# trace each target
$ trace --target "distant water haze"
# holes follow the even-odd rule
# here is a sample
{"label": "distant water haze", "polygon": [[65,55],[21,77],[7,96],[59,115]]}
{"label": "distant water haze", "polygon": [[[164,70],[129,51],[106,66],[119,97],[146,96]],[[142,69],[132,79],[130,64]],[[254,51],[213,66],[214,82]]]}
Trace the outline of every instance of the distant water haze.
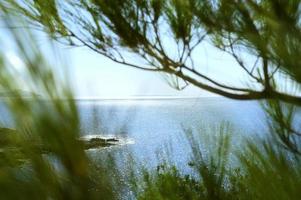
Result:
{"label": "distant water haze", "polygon": [[131,95],[129,96],[96,96],[80,97],[74,98],[77,100],[129,100],[127,99],[132,100],[130,99],[136,100],[140,100],[148,99],[152,100],[152,99],[156,100],[159,99],[157,100],[163,99],[161,100],[168,99],[188,99],[207,98],[217,98],[217,96],[216,95],[206,96],[201,96],[197,95],[193,96],[189,96],[169,95]]}

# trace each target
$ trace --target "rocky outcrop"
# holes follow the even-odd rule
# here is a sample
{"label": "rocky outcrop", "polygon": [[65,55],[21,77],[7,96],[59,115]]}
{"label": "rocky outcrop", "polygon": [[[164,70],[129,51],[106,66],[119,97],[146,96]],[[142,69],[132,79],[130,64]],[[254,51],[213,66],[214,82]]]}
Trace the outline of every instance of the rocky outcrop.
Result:
{"label": "rocky outcrop", "polygon": [[79,138],[81,139],[79,140],[83,141],[85,149],[92,149],[104,147],[107,147],[119,144],[120,140],[114,137],[108,137],[94,136],[90,136],[86,137]]}
{"label": "rocky outcrop", "polygon": [[[86,136],[80,137],[79,140],[83,142],[85,150],[86,149],[92,149],[106,147],[112,146],[120,144],[120,139],[110,136],[111,137],[106,136],[94,135],[88,135]],[[18,137],[16,137],[17,133],[17,131],[13,129],[7,128],[0,128],[0,148],[6,147],[10,147],[12,144],[18,146],[16,141]],[[50,152],[49,148],[45,147],[45,145],[41,145],[37,144],[38,148],[39,149],[44,153]]]}

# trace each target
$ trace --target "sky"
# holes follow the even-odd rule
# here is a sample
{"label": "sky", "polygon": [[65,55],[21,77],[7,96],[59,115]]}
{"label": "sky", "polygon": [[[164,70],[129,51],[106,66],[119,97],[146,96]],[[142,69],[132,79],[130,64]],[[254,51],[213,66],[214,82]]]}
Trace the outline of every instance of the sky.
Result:
{"label": "sky", "polygon": [[[181,91],[179,91],[169,86],[163,75],[157,72],[152,72],[136,69],[116,63],[105,57],[94,52],[89,49],[81,47],[79,48],[72,48],[62,45],[58,45],[57,47],[68,61],[68,74],[76,93],[76,98],[123,98],[137,96],[164,96],[187,97],[211,97],[216,95],[195,87],[191,85]],[[201,69],[203,73],[229,84],[239,85],[237,86],[245,85],[246,76],[239,66],[238,67],[234,60],[224,53],[222,53],[211,46],[207,44],[196,50],[195,54],[195,64]]]}
{"label": "sky", "polygon": [[[116,63],[105,57],[85,48],[68,48],[60,45],[60,50],[65,54],[67,54],[69,69],[69,76],[73,83],[72,84],[75,89],[77,98],[117,98],[139,96],[165,96],[188,97],[210,97],[215,95],[195,87],[191,85],[181,91],[179,91],[169,86],[163,75],[157,72],[152,72],[136,69]],[[228,83],[241,85],[245,79],[243,79],[244,75],[236,65],[237,69],[233,67],[237,64],[227,56],[222,54],[220,55],[208,46],[205,53],[200,50],[200,57],[196,61],[203,69],[202,71],[216,78]]]}
{"label": "sky", "polygon": [[191,86],[181,91],[179,91],[169,86],[163,75],[159,73],[140,70],[136,69],[116,63],[96,53],[92,52],[88,49],[82,48],[69,50],[69,57],[71,62],[70,65],[74,67],[71,71],[72,80],[76,80],[74,84],[78,95],[82,98],[88,97],[116,98],[134,96],[179,96],[193,97],[204,96],[211,96],[213,95],[205,91],[200,91],[200,89]]}
{"label": "sky", "polygon": [[[38,32],[38,36],[34,38],[38,45],[44,52],[51,66],[54,66],[54,70],[65,73],[75,93],[75,98],[81,99],[102,98],[127,98],[141,96],[146,96],[150,97],[155,96],[192,97],[207,97],[218,96],[190,85],[182,91],[176,90],[169,86],[163,75],[156,72],[145,71],[118,64],[105,57],[94,52],[84,47],[70,47],[54,42],[50,46],[47,38],[42,34]],[[241,86],[245,84],[246,76],[242,70],[237,65],[233,59],[224,53],[222,53],[210,45],[206,43],[195,51],[194,56],[195,64],[203,73],[229,84]],[[5,31],[1,30],[0,37],[4,38],[4,43],[7,47],[6,54],[12,65],[20,71],[25,66],[14,50],[11,39]]]}

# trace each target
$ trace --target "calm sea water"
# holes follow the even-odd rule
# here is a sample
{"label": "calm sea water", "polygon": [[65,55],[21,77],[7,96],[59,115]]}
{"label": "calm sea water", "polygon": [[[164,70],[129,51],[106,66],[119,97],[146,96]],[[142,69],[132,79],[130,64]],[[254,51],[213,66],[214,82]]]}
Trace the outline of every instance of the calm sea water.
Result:
{"label": "calm sea water", "polygon": [[[119,161],[123,165],[127,164],[126,156],[130,155],[139,162],[149,166],[156,166],[163,158],[162,154],[167,155],[181,168],[185,169],[190,158],[191,152],[190,145],[185,133],[190,132],[197,137],[206,134],[217,134],[213,127],[217,127],[222,123],[229,123],[232,131],[233,147],[238,148],[243,138],[257,135],[262,136],[266,131],[266,119],[265,115],[257,101],[236,101],[223,98],[201,98],[197,99],[164,99],[142,100],[87,100],[77,101],[81,122],[80,126],[82,135],[111,135],[122,138],[126,138],[130,143],[124,145],[116,146],[104,149],[98,149],[90,150],[89,153],[96,159],[109,152],[121,155]],[[0,120],[2,124],[10,124],[8,113],[1,105],[0,108],[1,113]],[[205,132],[204,128],[208,129]]]}
{"label": "calm sea water", "polygon": [[[167,158],[172,162],[180,169],[182,173],[193,173],[192,169],[187,165],[191,158],[191,146],[187,136],[187,132],[194,136],[198,140],[207,147],[211,146],[217,141],[211,140],[209,143],[205,136],[216,136],[218,127],[222,124],[230,124],[230,132],[232,135],[232,148],[239,151],[241,143],[245,138],[260,137],[267,135],[267,118],[258,101],[236,101],[223,98],[201,98],[197,99],[164,99],[142,100],[91,100],[77,101],[77,104],[80,116],[80,126],[82,135],[111,135],[115,137],[123,138],[130,142],[123,145],[114,146],[107,148],[87,150],[90,157],[96,161],[103,162],[104,156],[110,155],[114,155],[116,159],[118,168],[124,175],[127,184],[127,169],[131,168],[131,162],[129,162],[129,155],[137,163],[149,168],[155,167]],[[5,125],[11,126],[11,122],[7,111],[0,101],[0,122]],[[126,188],[124,192],[126,199],[132,195],[131,190]],[[134,170],[141,169],[134,167]],[[205,151],[209,150],[204,148]]]}
{"label": "calm sea water", "polygon": [[131,155],[140,162],[148,166],[155,166],[167,156],[179,167],[185,169],[191,157],[191,147],[185,133],[189,129],[196,138],[205,134],[218,134],[214,129],[224,122],[230,124],[233,141],[232,146],[237,149],[243,138],[264,135],[267,129],[266,117],[260,105],[257,101],[237,101],[221,98],[200,98],[198,99],[174,99],[136,100],[78,101],[78,107],[80,113],[82,134],[102,134],[128,138],[135,143],[110,148],[103,150],[94,150],[90,152],[96,157],[105,152],[113,152],[118,153],[131,152]]}

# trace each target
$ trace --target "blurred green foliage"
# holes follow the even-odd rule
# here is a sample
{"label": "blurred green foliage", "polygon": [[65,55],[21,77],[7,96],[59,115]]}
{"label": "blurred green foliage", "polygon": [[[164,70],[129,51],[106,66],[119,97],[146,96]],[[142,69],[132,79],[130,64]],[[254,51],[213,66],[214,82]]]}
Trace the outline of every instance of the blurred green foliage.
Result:
{"label": "blurred green foliage", "polygon": [[192,160],[190,166],[194,169],[194,173],[188,174],[183,174],[175,166],[168,163],[164,163],[155,170],[144,170],[143,177],[136,179],[137,184],[133,184],[138,199],[201,199],[215,200],[234,199],[246,200],[253,199],[260,199],[264,200],[269,199],[280,199],[284,200],[289,199],[300,199],[299,192],[301,176],[301,170],[300,156],[291,151],[289,151],[270,139],[245,142],[243,148],[235,151],[235,157],[239,162],[235,164],[227,162],[231,151],[230,141],[229,141],[231,133],[226,127],[221,126],[220,130],[212,129],[199,134],[209,134],[211,139],[214,134],[219,131],[218,137],[213,140],[216,145],[214,147],[215,151],[208,151],[208,148],[200,148],[199,143],[207,143],[211,140],[204,140],[203,135],[200,140],[192,139]]}
{"label": "blurred green foliage", "polygon": [[[106,165],[102,166],[101,164],[96,165],[86,154],[83,143],[79,138],[79,120],[77,108],[70,88],[53,74],[44,56],[34,40],[33,36],[30,31],[22,29],[20,30],[9,29],[9,33],[15,43],[18,55],[24,63],[24,69],[21,76],[15,68],[10,64],[5,56],[5,49],[1,48],[0,57],[0,90],[14,95],[10,97],[1,98],[9,110],[12,118],[14,129],[4,128],[0,129],[1,144],[0,159],[0,199],[7,199],[116,199],[117,194],[113,192],[114,187],[109,173],[105,172],[105,168],[110,168],[111,173],[114,166],[110,166],[110,162],[104,161]],[[25,83],[32,95],[30,96],[23,96],[21,89],[25,87],[19,83]],[[4,14],[2,20],[8,26],[14,20],[8,15]]]}
{"label": "blurred green foliage", "polygon": [[[300,145],[300,133],[294,123],[296,112],[294,105],[285,104],[279,100],[299,105],[301,101],[299,96],[277,90],[277,81],[273,76],[278,72],[287,76],[298,85],[300,81],[300,1],[295,0],[237,1],[221,0],[217,1],[197,0],[193,1],[167,0],[138,1],[134,0],[115,1],[97,0],[66,1],[56,0],[47,1],[39,0],[9,0],[1,3],[1,16],[8,29],[15,18],[11,14],[26,16],[31,25],[43,28],[55,39],[63,38],[71,45],[85,45],[95,51],[117,62],[137,68],[164,72],[212,92],[237,99],[270,99],[263,103],[269,122],[271,138],[248,142],[234,155],[238,160],[238,165],[233,166],[228,163],[233,141],[230,140],[231,129],[223,125],[218,129],[208,129],[205,133],[220,133],[212,140],[202,140],[192,137],[190,131],[186,130],[192,149],[192,160],[189,164],[195,173],[185,174],[168,162],[162,164],[155,170],[143,170],[143,175],[135,174],[135,165],[130,169],[133,197],[124,196],[121,180],[113,158],[105,159],[96,165],[85,152],[84,145],[79,139],[79,121],[77,108],[70,89],[67,84],[60,81],[51,71],[44,56],[34,40],[29,30],[22,30],[9,29],[18,51],[18,55],[25,63],[25,81],[32,93],[31,98],[25,98],[19,90],[19,77],[5,57],[5,48],[0,51],[0,89],[15,94],[15,98],[6,98],[5,102],[11,113],[16,131],[4,128],[0,129],[0,199],[119,199],[126,198],[151,199],[298,199],[301,184]],[[238,88],[223,84],[203,75],[194,68],[191,56],[194,47],[200,44],[205,38],[222,51],[229,53],[254,81],[259,82],[260,90],[253,88]],[[256,70],[246,67],[238,53],[242,50],[262,61],[260,65],[255,64]],[[127,62],[123,53],[124,49],[143,58],[147,65],[139,65]],[[179,50],[176,58],[167,53],[166,41],[172,41]],[[211,151],[206,148],[201,148],[200,141],[214,143],[216,148]],[[193,74],[192,77],[184,73],[184,69]]]}

